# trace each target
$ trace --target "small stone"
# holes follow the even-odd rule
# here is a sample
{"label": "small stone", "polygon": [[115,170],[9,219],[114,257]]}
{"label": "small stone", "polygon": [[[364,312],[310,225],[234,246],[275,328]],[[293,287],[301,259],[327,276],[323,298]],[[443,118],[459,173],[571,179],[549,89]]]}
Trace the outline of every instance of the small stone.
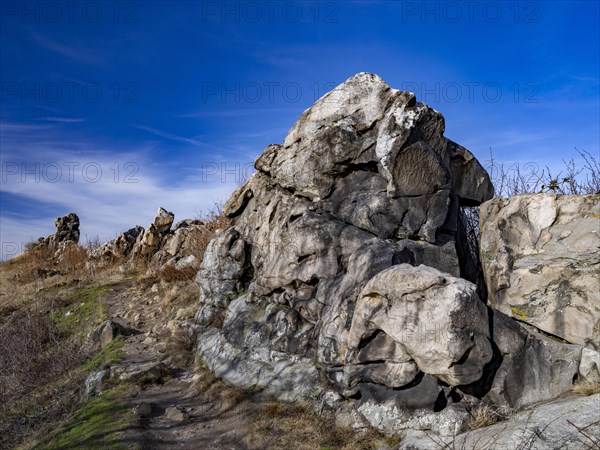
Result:
{"label": "small stone", "polygon": [[187,420],[188,420],[188,415],[183,409],[183,408],[176,406],[171,406],[173,407],[168,407],[165,411],[165,416],[169,419],[175,422],[183,422]]}
{"label": "small stone", "polygon": [[141,417],[146,418],[151,416],[153,407],[152,403],[142,402],[142,403],[138,404],[135,409],[135,413]]}
{"label": "small stone", "polygon": [[149,336],[144,339],[143,344],[148,344],[146,345],[152,344],[157,342],[157,338],[152,336]]}
{"label": "small stone", "polygon": [[109,373],[107,369],[92,373],[88,376],[85,382],[85,396],[95,396],[101,393],[102,383],[104,379],[108,377]]}

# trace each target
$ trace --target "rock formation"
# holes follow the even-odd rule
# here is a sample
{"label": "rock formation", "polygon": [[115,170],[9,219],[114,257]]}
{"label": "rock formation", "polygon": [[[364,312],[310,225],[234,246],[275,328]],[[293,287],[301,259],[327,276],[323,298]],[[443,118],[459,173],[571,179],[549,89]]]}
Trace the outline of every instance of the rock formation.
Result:
{"label": "rock formation", "polygon": [[106,243],[92,252],[91,256],[92,260],[101,262],[122,261],[138,258],[142,258],[152,261],[157,267],[166,264],[179,264],[181,259],[188,263],[194,258],[194,263],[197,267],[197,261],[195,255],[198,249],[198,242],[201,238],[200,236],[205,233],[205,226],[203,220],[184,220],[178,223],[171,229],[174,219],[174,214],[160,207],[154,221],[145,229],[139,225],[126,231],[116,238]]}
{"label": "rock formation", "polygon": [[587,397],[558,400],[531,410],[521,412],[501,423],[446,438],[434,435],[430,432],[418,431],[409,431],[400,444],[399,450],[438,450],[444,448],[490,450],[530,448],[540,450],[569,449],[588,449],[597,447],[597,438],[600,434],[600,421],[598,421],[598,410],[600,403],[600,393]]}
{"label": "rock formation", "polygon": [[[200,286],[200,307],[196,316],[199,354],[216,374],[240,386],[263,386],[269,392],[285,400],[310,399],[323,406],[335,409],[341,421],[356,428],[369,423],[383,430],[397,432],[407,429],[433,430],[442,435],[455,435],[464,429],[473,408],[482,403],[509,411],[568,392],[575,377],[596,378],[598,352],[555,340],[486,305],[477,295],[476,281],[467,267],[465,243],[459,236],[460,207],[478,205],[494,196],[488,174],[468,150],[444,137],[444,119],[438,112],[416,100],[413,94],[392,89],[377,75],[362,73],[349,78],[303,113],[281,145],[269,145],[255,163],[257,171],[228,201],[223,211],[233,222],[209,243],[196,280]],[[539,228],[536,242],[551,222]]]}
{"label": "rock formation", "polygon": [[570,342],[600,350],[600,241],[599,231],[600,217],[600,195],[564,196],[552,194],[518,195],[510,199],[495,199],[485,204],[481,209],[481,259],[491,306],[518,320],[528,323],[546,332]]}
{"label": "rock formation", "polygon": [[71,212],[65,216],[56,218],[55,221],[56,232],[54,234],[44,238],[39,238],[36,245],[46,248],[52,251],[58,250],[62,243],[63,247],[69,243],[77,244],[79,242],[80,234],[79,227],[80,223],[79,218],[76,214]]}

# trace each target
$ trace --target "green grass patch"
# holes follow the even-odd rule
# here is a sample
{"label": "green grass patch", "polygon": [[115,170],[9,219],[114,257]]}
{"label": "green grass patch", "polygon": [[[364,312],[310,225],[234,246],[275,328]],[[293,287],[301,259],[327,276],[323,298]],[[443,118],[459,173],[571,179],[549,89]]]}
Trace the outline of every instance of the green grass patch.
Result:
{"label": "green grass patch", "polygon": [[61,334],[67,336],[100,323],[108,319],[107,313],[104,306],[97,300],[107,292],[110,285],[104,285],[95,287],[88,287],[76,290],[70,297],[68,304],[60,308],[52,314],[52,318],[55,325]]}
{"label": "green grass patch", "polygon": [[91,399],[62,427],[47,441],[36,446],[36,448],[44,450],[76,449],[87,450],[101,450],[112,449],[117,450],[130,448],[121,442],[122,432],[136,424],[136,416],[128,407],[125,399],[131,386],[122,384]]}
{"label": "green grass patch", "polygon": [[119,336],[112,341],[101,350],[89,361],[81,369],[86,372],[92,372],[100,370],[106,365],[113,365],[121,362],[123,358],[123,340],[122,336]]}

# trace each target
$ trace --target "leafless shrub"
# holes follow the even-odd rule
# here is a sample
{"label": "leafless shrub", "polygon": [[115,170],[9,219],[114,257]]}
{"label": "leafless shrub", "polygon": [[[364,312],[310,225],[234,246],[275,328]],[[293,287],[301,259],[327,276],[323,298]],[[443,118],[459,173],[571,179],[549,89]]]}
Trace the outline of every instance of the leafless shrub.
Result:
{"label": "leafless shrub", "polygon": [[83,247],[74,243],[64,247],[58,258],[58,264],[59,270],[63,273],[65,273],[77,275],[77,274],[81,275],[85,273],[86,267],[86,263],[88,259],[88,251]]}
{"label": "leafless shrub", "polygon": [[86,240],[83,246],[88,252],[91,252],[101,247],[103,244],[98,235],[94,236],[96,237],[89,238],[88,239],[86,235]]}
{"label": "leafless shrub", "polygon": [[[549,167],[542,168],[536,163],[530,162],[522,165],[518,163],[505,164],[496,160],[490,148],[490,159],[486,162],[485,167],[488,172],[495,191],[495,196],[507,198],[517,195],[541,193],[547,192],[565,195],[575,195],[600,194],[600,161],[588,152],[584,150],[575,149],[583,161],[583,165],[580,169],[574,159],[564,160],[565,172],[553,173]],[[463,207],[460,214],[459,221],[465,238],[470,259],[476,267],[480,267],[479,256],[479,207]]]}
{"label": "leafless shrub", "polygon": [[554,174],[548,166],[542,168],[536,163],[531,162],[521,165],[515,162],[507,165],[496,160],[490,148],[490,158],[486,163],[486,168],[490,176],[497,197],[511,197],[515,195],[548,192],[566,195],[600,194],[600,161],[587,151],[575,149],[583,161],[583,166],[579,169],[574,159],[562,160],[565,167],[563,171]]}
{"label": "leafless shrub", "polygon": [[56,381],[62,378],[63,382],[76,381],[67,388],[77,393],[77,387],[83,380],[64,377],[84,362],[88,354],[75,339],[65,339],[54,324],[49,313],[36,309],[18,310],[0,324],[0,447],[5,448],[14,444],[30,430],[58,420],[75,407],[81,399],[75,394],[65,395],[64,391],[57,393]]}
{"label": "leafless shrub", "polygon": [[580,443],[586,446],[585,448],[592,450],[600,450],[600,438],[592,433],[588,428],[597,426],[600,421],[597,421],[586,426],[585,427],[576,425],[572,421],[568,420],[566,421],[576,429],[578,434]]}
{"label": "leafless shrub", "polygon": [[190,236],[193,253],[196,257],[202,260],[208,244],[218,230],[227,228],[230,224],[230,220],[222,213],[222,204],[215,204],[215,207],[206,213],[197,212],[198,219],[204,221],[204,227]]}

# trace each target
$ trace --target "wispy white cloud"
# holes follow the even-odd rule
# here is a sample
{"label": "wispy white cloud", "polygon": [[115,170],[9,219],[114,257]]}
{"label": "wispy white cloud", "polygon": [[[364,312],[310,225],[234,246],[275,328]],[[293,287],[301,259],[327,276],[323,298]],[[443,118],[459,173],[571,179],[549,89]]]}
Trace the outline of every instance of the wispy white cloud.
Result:
{"label": "wispy white cloud", "polygon": [[186,143],[195,146],[210,146],[210,144],[205,143],[195,139],[177,135],[162,130],[147,126],[139,125],[133,125],[135,128],[146,131],[157,136],[161,137],[178,142]]}
{"label": "wispy white cloud", "polygon": [[40,119],[46,121],[50,122],[67,123],[80,123],[85,121],[87,119],[83,118],[78,118],[58,117],[44,117]]}
{"label": "wispy white cloud", "polygon": [[302,110],[298,108],[249,108],[245,109],[214,110],[202,111],[197,111],[175,115],[176,117],[187,118],[209,118],[216,117],[214,118],[253,116],[259,114],[270,114],[286,112],[287,113],[302,113]]}
{"label": "wispy white cloud", "polygon": [[[225,201],[236,186],[236,177],[224,172],[235,165],[231,164],[212,165],[203,171],[201,167],[186,176],[173,177],[154,164],[155,144],[141,145],[133,151],[124,150],[125,145],[110,143],[63,134],[57,128],[1,123],[2,129],[11,129],[10,133],[3,135],[2,154],[3,175],[1,182],[2,193],[1,230],[2,252],[6,253],[16,244],[20,246],[34,238],[54,233],[54,218],[26,204],[49,206],[45,210],[57,211],[61,215],[73,211],[80,216],[82,238],[98,236],[102,241],[114,238],[118,233],[137,225],[147,226],[153,219],[157,209],[161,206],[175,213],[177,220],[196,217],[198,211],[208,211],[217,202]],[[19,155],[24,145],[27,149],[26,164],[27,173],[21,173],[23,169]],[[17,210],[10,210],[8,205],[21,202]]]}
{"label": "wispy white cloud", "polygon": [[65,57],[76,61],[83,64],[100,65],[106,61],[96,52],[93,49],[80,46],[71,41],[69,45],[62,44],[46,36],[42,36],[34,32],[31,32],[32,39],[40,47],[58,54]]}

